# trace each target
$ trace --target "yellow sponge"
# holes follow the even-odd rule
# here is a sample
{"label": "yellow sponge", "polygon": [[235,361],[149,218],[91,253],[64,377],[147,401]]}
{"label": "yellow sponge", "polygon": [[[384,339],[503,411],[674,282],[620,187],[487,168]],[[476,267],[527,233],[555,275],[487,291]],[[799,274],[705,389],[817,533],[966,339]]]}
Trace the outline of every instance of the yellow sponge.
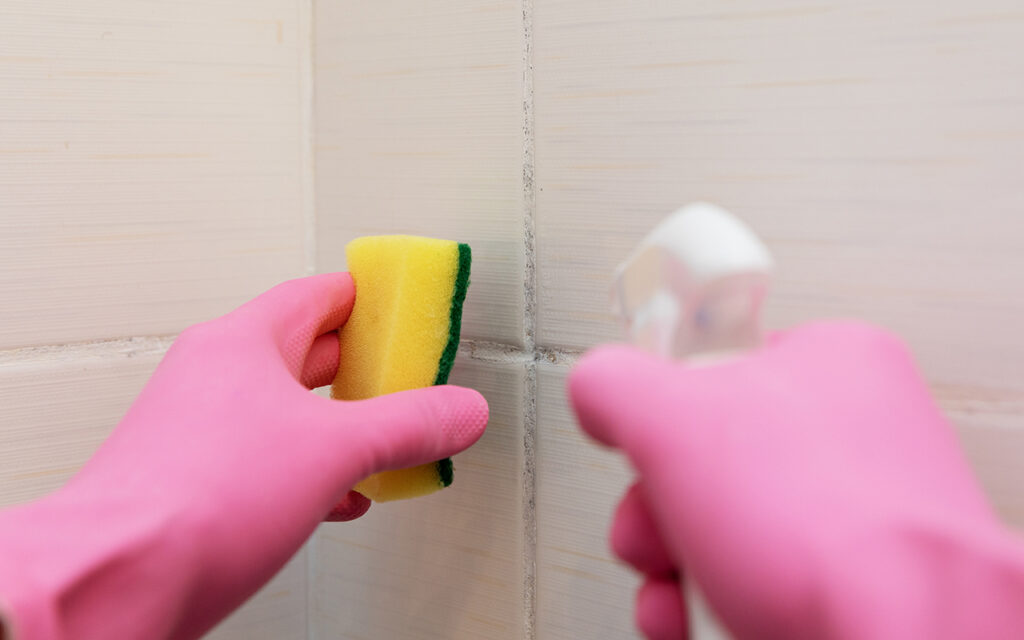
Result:
{"label": "yellow sponge", "polygon": [[[463,302],[468,288],[471,254],[469,246],[451,241],[409,236],[375,236],[355,239],[346,246],[348,267],[356,286],[356,299],[350,318],[339,331],[341,365],[332,387],[332,398],[344,400],[358,400],[399,391],[446,383],[458,346]],[[454,470],[449,459],[412,468],[375,474],[354,488],[375,502],[416,497],[434,492],[451,484]]]}

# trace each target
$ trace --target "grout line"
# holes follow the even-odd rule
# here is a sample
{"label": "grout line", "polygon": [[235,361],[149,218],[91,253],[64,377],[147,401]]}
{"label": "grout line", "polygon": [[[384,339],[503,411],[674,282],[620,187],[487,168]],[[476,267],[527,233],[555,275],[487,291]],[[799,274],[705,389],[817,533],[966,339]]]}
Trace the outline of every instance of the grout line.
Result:
{"label": "grout line", "polygon": [[524,614],[524,640],[534,640],[536,636],[537,580],[537,534],[536,499],[537,491],[536,458],[537,402],[537,363],[532,359],[525,365],[524,425],[523,460],[523,501],[524,531],[523,546]]}
{"label": "grout line", "polygon": [[463,340],[459,346],[458,354],[469,359],[483,362],[499,364],[514,364],[547,363],[556,365],[571,366],[585,352],[581,350],[538,347],[531,352],[518,347],[504,343],[475,340]]}
{"label": "grout line", "polygon": [[523,166],[522,170],[524,237],[524,314],[525,380],[523,418],[523,466],[522,470],[523,514],[523,572],[524,640],[536,640],[537,584],[536,458],[535,453],[537,426],[537,312],[536,243],[535,226],[536,204],[535,169],[533,36],[534,0],[522,0],[523,52]]}
{"label": "grout line", "polygon": [[30,362],[39,363],[69,361],[76,359],[97,358],[129,358],[141,356],[162,354],[170,347],[176,336],[171,334],[162,336],[143,336],[51,345],[25,347],[0,351],[0,366]]}
{"label": "grout line", "polygon": [[532,359],[532,354],[518,347],[502,343],[473,340],[464,340],[460,342],[458,353],[467,358],[484,362],[497,363],[524,364]]}
{"label": "grout line", "polygon": [[535,350],[533,359],[535,363],[545,362],[551,364],[572,367],[580,357],[584,354],[584,350],[566,349],[560,349],[540,347]]}
{"label": "grout line", "polygon": [[300,41],[299,64],[300,117],[301,121],[300,142],[300,171],[302,214],[304,230],[305,258],[305,271],[308,276],[316,273],[317,266],[315,164],[314,138],[315,132],[315,81],[314,56],[315,52],[314,7],[314,0],[307,0],[299,5],[298,13]]}
{"label": "grout line", "polygon": [[[176,334],[153,336],[141,336],[71,343],[22,347],[0,351],[0,365],[37,361],[58,361],[76,358],[115,357],[132,357],[142,355],[160,354],[167,350],[176,338]],[[539,347],[530,352],[511,344],[470,339],[461,341],[458,350],[459,355],[475,361],[499,364],[527,364],[544,362],[557,365],[571,366],[583,354],[583,350],[545,348]]]}
{"label": "grout line", "polygon": [[523,62],[523,167],[522,171],[524,226],[524,253],[525,257],[524,282],[524,344],[527,350],[533,350],[537,342],[536,336],[537,314],[536,245],[535,224],[536,208],[534,110],[532,43],[533,0],[523,0],[523,17],[524,39]]}

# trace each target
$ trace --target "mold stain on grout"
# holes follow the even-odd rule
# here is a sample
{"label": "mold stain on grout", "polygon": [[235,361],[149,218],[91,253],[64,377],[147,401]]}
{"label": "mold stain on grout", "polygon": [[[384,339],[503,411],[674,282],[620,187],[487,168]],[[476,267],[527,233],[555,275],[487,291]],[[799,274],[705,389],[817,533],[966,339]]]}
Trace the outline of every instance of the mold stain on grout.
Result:
{"label": "mold stain on grout", "polygon": [[531,350],[525,350],[519,347],[504,343],[475,340],[463,340],[460,344],[458,353],[463,357],[482,362],[501,364],[529,364],[546,363],[561,366],[572,366],[583,353],[582,350],[541,347],[535,347]]}

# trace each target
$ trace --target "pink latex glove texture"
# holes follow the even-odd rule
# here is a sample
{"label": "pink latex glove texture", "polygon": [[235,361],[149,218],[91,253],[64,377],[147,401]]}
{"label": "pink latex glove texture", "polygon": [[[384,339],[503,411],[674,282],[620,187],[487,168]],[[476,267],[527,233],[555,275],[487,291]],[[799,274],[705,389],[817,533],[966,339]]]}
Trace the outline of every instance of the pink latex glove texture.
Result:
{"label": "pink latex glove texture", "polygon": [[737,639],[928,639],[1024,638],[1024,550],[1020,541],[999,523],[963,457],[953,430],[937,409],[905,346],[882,330],[854,323],[813,324],[772,337],[764,347],[741,359],[699,369],[667,361],[622,346],[601,347],[582,358],[569,380],[571,400],[583,429],[600,442],[623,450],[640,478],[620,504],[610,532],[613,551],[646,576],[636,602],[637,624],[650,639],[686,637],[686,613],[680,592],[682,570],[699,585],[721,621]]}
{"label": "pink latex glove texture", "polygon": [[[486,402],[476,391],[455,387],[433,387],[352,403],[330,400],[308,392],[331,381],[338,366],[337,328],[347,320],[355,295],[349,274],[329,274],[286,282],[222,318],[187,329],[175,342],[126,416],[92,459],[65,487],[41,500],[0,514],[0,608],[7,612],[14,640],[196,638],[242,603],[283,566],[348,490],[369,473],[424,463],[455,454],[478,440],[489,416]],[[365,512],[365,504],[349,501],[350,516]]]}

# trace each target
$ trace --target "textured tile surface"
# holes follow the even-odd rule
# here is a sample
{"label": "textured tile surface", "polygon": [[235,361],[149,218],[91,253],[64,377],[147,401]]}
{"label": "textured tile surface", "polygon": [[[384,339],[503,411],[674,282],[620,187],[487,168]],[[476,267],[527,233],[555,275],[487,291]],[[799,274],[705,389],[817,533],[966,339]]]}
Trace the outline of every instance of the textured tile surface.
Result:
{"label": "textured tile surface", "polygon": [[453,487],[432,496],[409,501],[373,505],[367,515],[352,523],[324,524],[319,530],[312,550],[312,630],[315,638],[464,639],[519,639],[523,635],[522,518],[521,488],[523,377],[522,365],[494,365],[458,359],[451,382],[479,389],[490,402],[491,420],[487,432],[473,448],[455,458],[456,473]]}
{"label": "textured tile surface", "polygon": [[345,269],[344,244],[356,236],[391,233],[424,235],[468,242],[474,251],[473,278],[464,318],[463,336],[519,344],[522,340],[523,265],[523,217],[522,194],[523,118],[522,72],[523,32],[519,1],[442,1],[390,0],[368,3],[316,2],[316,145],[317,263],[320,270]]}
{"label": "textured tile surface", "polygon": [[632,472],[620,456],[587,440],[577,427],[564,395],[566,368],[542,364],[538,373],[536,460],[537,508],[537,637],[545,639],[610,638],[640,638],[633,625],[633,604],[637,578],[610,554],[607,535],[615,507],[632,479]]}
{"label": "textured tile surface", "polygon": [[174,333],[193,322],[217,315],[282,279],[302,274],[304,263],[300,144],[302,138],[300,8],[299,0],[219,1],[190,4],[109,0],[85,3],[44,0],[4,2],[0,24],[0,92],[4,97],[0,121],[0,348],[114,337]]}
{"label": "textured tile surface", "polygon": [[0,361],[0,508],[38,497],[60,486],[88,459],[119,421],[158,363],[166,344],[150,341],[140,341],[134,345],[128,343],[116,353],[97,350],[79,349],[72,354],[40,353],[18,361],[9,355]]}
{"label": "textured tile surface", "polygon": [[680,205],[697,199],[717,202],[744,216],[768,242],[781,265],[768,310],[768,322],[777,327],[820,316],[855,315],[884,323],[909,337],[934,381],[1020,394],[1024,344],[999,329],[1024,323],[1024,305],[1014,292],[1024,290],[1020,174],[1024,159],[1024,84],[1005,81],[1024,73],[1024,23],[1014,0],[984,0],[969,4],[914,1],[873,5],[850,1],[779,3],[766,0],[622,3],[608,0],[535,3],[534,26],[539,333],[542,344],[581,347],[619,336],[607,310],[611,270],[652,225]]}

